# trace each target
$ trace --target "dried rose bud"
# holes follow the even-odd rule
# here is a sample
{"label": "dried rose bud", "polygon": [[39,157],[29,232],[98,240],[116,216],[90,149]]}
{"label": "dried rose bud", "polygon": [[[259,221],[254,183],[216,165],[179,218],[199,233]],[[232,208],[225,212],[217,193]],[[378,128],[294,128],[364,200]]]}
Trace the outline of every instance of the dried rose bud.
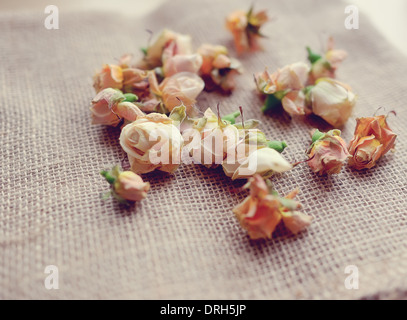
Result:
{"label": "dried rose bud", "polygon": [[142,100],[144,100],[150,96],[149,88],[149,84],[148,80],[149,72],[147,71],[136,68],[122,68],[123,78],[123,82],[121,90],[126,93],[131,93],[135,94]]}
{"label": "dried rose bud", "polygon": [[135,201],[139,201],[146,198],[148,192],[150,188],[150,184],[147,182],[143,182],[142,178],[138,175],[131,171],[125,171],[120,173],[117,179],[114,183],[114,189],[117,194],[123,198],[127,200]]}
{"label": "dried rose bud", "polygon": [[200,71],[201,75],[205,81],[206,89],[209,90],[216,86],[227,92],[232,91],[235,86],[235,75],[242,73],[242,67],[239,61],[230,57],[226,47],[219,45],[202,44],[197,51],[201,56],[203,61]]}
{"label": "dried rose bud", "polygon": [[132,122],[138,118],[136,117],[144,116],[144,114],[137,106],[132,103],[127,101],[127,99],[135,101],[137,100],[137,96],[130,94],[124,94],[120,91],[112,88],[108,88],[99,92],[92,101],[92,105],[90,108],[92,115],[92,124],[99,124],[116,126],[123,120]]}
{"label": "dried rose bud", "polygon": [[197,96],[201,93],[205,85],[202,79],[196,74],[188,72],[181,72],[164,79],[164,81],[158,84],[157,80],[153,73],[150,74],[150,86],[151,90],[158,99],[161,100],[168,112],[172,111],[175,107],[180,105],[180,99],[187,108],[187,114],[190,114],[196,101]]}
{"label": "dried rose bud", "polygon": [[333,79],[327,78],[321,78],[316,81],[315,86],[311,86],[307,88],[307,93],[306,100],[308,109],[325,120],[325,121],[335,127],[341,127],[347,121],[351,114],[356,101],[356,95],[351,90],[349,86]]}
{"label": "dried rose bud", "polygon": [[308,55],[308,59],[312,64],[310,72],[310,82],[314,83],[317,79],[326,77],[331,78],[335,78],[335,73],[337,69],[341,63],[347,56],[347,52],[343,50],[334,50],[334,41],[331,36],[328,41],[327,49],[324,56],[319,55],[315,53],[307,46]]}
{"label": "dried rose bud", "polygon": [[183,35],[167,29],[164,29],[153,41],[144,51],[145,55],[142,61],[140,61],[137,65],[138,68],[151,70],[157,67],[161,67],[163,62],[162,60],[163,54],[165,49],[171,46],[172,53],[171,56],[180,55],[185,55],[192,54],[192,43],[190,35]]}
{"label": "dried rose bud", "polygon": [[198,54],[192,54],[188,55],[177,55],[170,57],[167,59],[163,59],[163,72],[165,77],[169,77],[173,75],[181,72],[185,72],[198,73],[201,67],[202,63],[202,57]]}
{"label": "dried rose bud", "polygon": [[303,230],[310,225],[313,218],[298,211],[300,204],[293,199],[299,190],[295,190],[285,197],[279,197],[274,191],[271,195],[265,182],[261,176],[256,175],[249,179],[248,186],[250,189],[250,195],[240,204],[236,206],[233,210],[242,227],[247,230],[250,238],[253,239],[271,238],[274,231],[277,226],[282,220],[285,225],[291,232],[295,234]]}
{"label": "dried rose bud", "polygon": [[247,157],[240,158],[236,154],[235,159],[232,163],[229,156],[225,159],[222,165],[224,171],[227,176],[232,178],[232,180],[239,179],[246,179],[256,174],[258,174],[264,177],[269,177],[275,173],[281,173],[292,169],[292,165],[277,151],[271,148],[265,147],[254,150]]}
{"label": "dried rose bud", "polygon": [[306,112],[304,111],[305,103],[305,96],[302,90],[305,86],[308,78],[309,67],[304,62],[298,62],[284,67],[271,74],[266,69],[263,73],[255,74],[255,82],[260,93],[264,94],[268,97],[262,109],[263,113],[273,108],[281,104],[284,110],[291,115],[302,115]]}
{"label": "dried rose bud", "polygon": [[307,152],[309,159],[308,164],[312,171],[321,175],[326,174],[335,174],[339,173],[344,163],[350,156],[345,141],[340,137],[341,131],[336,129],[323,133],[316,129],[313,134],[312,139],[312,143]]}
{"label": "dried rose bud", "polygon": [[148,182],[144,182],[142,178],[138,175],[133,172],[129,171],[121,171],[119,166],[115,166],[109,171],[101,171],[101,175],[108,181],[112,188],[110,192],[106,195],[112,195],[118,200],[122,203],[127,204],[127,201],[139,201],[147,197],[147,193],[150,189],[150,185]]}
{"label": "dried rose bud", "polygon": [[184,140],[189,142],[186,146],[194,162],[202,164],[209,168],[216,167],[223,162],[227,154],[227,150],[236,145],[239,139],[239,132],[236,126],[223,121],[209,108],[205,112],[203,118],[192,119],[193,123],[191,127],[183,131]]}
{"label": "dried rose bud", "polygon": [[97,72],[94,76],[94,82],[93,87],[97,93],[106,88],[121,89],[123,84],[123,73],[121,67],[116,65],[104,65],[101,71]]}
{"label": "dried rose bud", "polygon": [[278,143],[274,141],[269,141],[261,131],[256,129],[246,130],[246,136],[228,151],[227,150],[227,155],[222,164],[223,169],[226,175],[234,180],[237,179],[245,179],[251,177],[256,174],[258,174],[264,177],[269,177],[274,173],[280,173],[291,170],[292,166],[278,151],[283,151],[286,146],[287,145],[283,142]]}
{"label": "dried rose bud", "polygon": [[390,150],[394,148],[397,135],[389,128],[386,120],[387,116],[382,115],[378,116],[363,118],[358,118],[354,136],[350,143],[349,151],[352,156],[348,164],[358,170],[372,168],[380,158]]}
{"label": "dried rose bud", "polygon": [[139,118],[135,121],[125,126],[122,130],[120,137],[120,143],[123,149],[127,154],[130,162],[132,171],[139,174],[147,173],[157,169],[166,172],[173,172],[180,166],[180,161],[181,151],[184,145],[184,141],[178,129],[174,124],[174,119],[163,114],[152,113]]}
{"label": "dried rose bud", "polygon": [[249,8],[251,9],[247,12],[240,10],[235,11],[228,15],[226,19],[226,28],[231,32],[233,36],[236,49],[239,54],[248,51],[256,51],[262,48],[259,43],[259,38],[264,37],[261,33],[260,29],[269,19],[267,15],[265,10],[253,13],[253,8]]}

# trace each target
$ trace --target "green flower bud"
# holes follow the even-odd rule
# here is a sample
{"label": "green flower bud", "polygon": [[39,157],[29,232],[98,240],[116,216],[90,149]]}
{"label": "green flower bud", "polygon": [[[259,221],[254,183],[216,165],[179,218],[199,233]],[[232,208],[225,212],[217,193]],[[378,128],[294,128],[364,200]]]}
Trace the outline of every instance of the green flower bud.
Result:
{"label": "green flower bud", "polygon": [[284,141],[267,141],[267,145],[268,147],[273,149],[279,152],[280,153],[282,153],[287,146],[286,142]]}
{"label": "green flower bud", "polygon": [[260,121],[253,119],[251,119],[244,122],[244,124],[240,123],[238,123],[234,124],[235,127],[240,130],[241,129],[243,129],[243,125],[244,125],[244,129],[253,129],[257,127],[259,125]]}
{"label": "green flower bud", "polygon": [[139,99],[137,95],[130,93],[126,93],[124,94],[124,98],[123,102],[134,102],[138,100]]}

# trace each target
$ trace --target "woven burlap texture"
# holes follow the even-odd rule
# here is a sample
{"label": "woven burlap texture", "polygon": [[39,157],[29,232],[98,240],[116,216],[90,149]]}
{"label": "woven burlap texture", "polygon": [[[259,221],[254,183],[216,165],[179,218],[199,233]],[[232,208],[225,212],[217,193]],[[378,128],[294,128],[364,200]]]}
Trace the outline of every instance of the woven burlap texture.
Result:
{"label": "woven burlap texture", "polygon": [[[271,240],[251,241],[230,210],[248,194],[230,191],[243,185],[243,181],[232,183],[220,169],[210,169],[197,165],[183,165],[172,175],[157,172],[142,176],[152,187],[149,197],[128,210],[112,200],[102,201],[99,196],[109,187],[98,171],[120,162],[125,155],[118,143],[120,129],[90,124],[89,103],[95,94],[92,87],[92,75],[104,63],[114,63],[123,53],[139,53],[139,48],[147,44],[148,29],[156,33],[165,27],[192,35],[195,47],[204,42],[226,45],[235,57],[231,36],[224,26],[224,17],[232,10],[251,6],[247,1],[170,1],[146,17],[134,19],[127,16],[97,12],[60,13],[60,30],[47,30],[43,24],[45,16],[42,11],[31,14],[0,14],[0,134],[1,144],[0,167],[0,298],[81,299],[95,298],[166,299],[324,299],[376,297],[404,297],[407,289],[407,199],[406,194],[407,60],[384,40],[361,13],[359,30],[347,30],[344,26],[346,4],[336,1],[256,1],[256,8],[266,8],[274,20],[265,27],[264,51],[239,57],[245,69],[244,74],[238,77],[236,90],[229,96],[206,92],[199,97],[198,104],[201,110],[221,102],[221,113],[226,114],[243,105],[246,118],[256,118],[262,121],[261,127],[270,139],[285,140],[289,146],[283,154],[292,162],[306,159],[304,153],[310,142],[308,132],[317,122],[311,119],[264,116],[260,111],[261,101],[256,93],[252,75],[267,66],[272,70],[306,58],[306,44],[319,51],[328,35],[334,35],[338,47],[348,50],[350,56],[339,69],[337,77],[351,86],[359,96],[354,113],[343,129],[343,136],[348,142],[353,134],[356,117],[373,115],[379,106],[398,112],[389,118],[390,127],[398,134],[396,152],[388,154],[370,171],[354,171],[345,166],[340,174],[330,177],[320,177],[312,173],[306,164],[273,178],[274,187],[283,195],[297,187],[302,190],[297,199],[303,203],[302,211],[314,217],[313,225],[296,237],[280,226]],[[57,265],[59,272],[59,290],[47,290],[44,285],[46,265]],[[353,264],[359,269],[359,290],[345,289],[345,267]]]}

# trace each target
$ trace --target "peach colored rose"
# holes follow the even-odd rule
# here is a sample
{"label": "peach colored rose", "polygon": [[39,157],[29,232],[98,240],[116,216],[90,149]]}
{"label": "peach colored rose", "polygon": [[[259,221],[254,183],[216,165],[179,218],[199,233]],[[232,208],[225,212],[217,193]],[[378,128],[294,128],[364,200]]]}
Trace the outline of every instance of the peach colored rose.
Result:
{"label": "peach colored rose", "polygon": [[198,73],[201,67],[202,63],[202,57],[198,54],[191,54],[189,55],[176,55],[164,60],[163,65],[163,72],[165,77],[169,77],[173,75],[181,72],[185,72]]}
{"label": "peach colored rose", "polygon": [[97,72],[94,76],[94,82],[93,87],[97,93],[106,88],[121,89],[123,84],[123,75],[121,67],[116,65],[109,65],[105,64],[101,71]]}
{"label": "peach colored rose", "polygon": [[202,44],[197,51],[202,57],[203,61],[201,68],[201,73],[204,74],[209,75],[214,68],[222,69],[230,66],[231,62],[229,57],[227,48],[220,45]]}
{"label": "peach colored rose", "polygon": [[125,96],[118,90],[110,88],[106,88],[98,93],[92,101],[92,105],[90,109],[92,116],[92,124],[100,124],[107,125],[116,126],[123,120],[129,121],[133,121],[137,119],[137,117],[144,116],[144,113],[136,106],[133,103],[122,101],[125,100]]}
{"label": "peach colored rose", "polygon": [[139,201],[147,197],[147,194],[150,188],[150,184],[148,182],[144,182],[142,178],[133,172],[129,171],[122,171],[118,165],[115,165],[110,171],[104,170],[99,173],[106,179],[106,180],[111,186],[111,190],[102,197],[106,198],[111,195],[119,201],[120,203],[128,205],[131,204],[127,201]]}
{"label": "peach colored rose", "polygon": [[170,48],[165,54],[168,58],[168,55],[173,56],[180,54],[181,55],[185,55],[192,54],[192,43],[190,35],[183,35],[167,29],[164,29],[153,41],[151,45],[148,46],[144,59],[136,65],[138,68],[145,69],[153,69],[157,67],[161,67],[163,62],[163,55],[166,49]]}
{"label": "peach colored rose", "polygon": [[165,107],[168,111],[172,111],[175,107],[180,105],[180,99],[187,108],[187,113],[191,114],[192,109],[196,101],[197,96],[201,93],[204,87],[204,82],[198,75],[188,72],[181,72],[165,79],[162,83],[158,84],[156,77],[152,73],[150,76],[150,85],[151,91],[155,94],[158,99],[162,101]]}
{"label": "peach colored rose", "polygon": [[147,197],[147,193],[150,189],[150,185],[148,182],[144,182],[142,178],[138,175],[131,171],[125,171],[120,173],[118,177],[114,183],[114,189],[117,194],[121,197],[127,200],[134,201],[139,201]]}
{"label": "peach colored rose", "polygon": [[[304,106],[305,108],[305,96],[302,90],[305,86],[308,78],[309,67],[305,63],[299,62],[284,67],[271,74],[266,70],[262,73],[255,74],[255,80],[258,90],[263,94],[273,96],[267,100],[265,106],[263,107],[263,111],[273,108],[277,103],[282,105],[286,112],[292,115],[301,115],[305,113]],[[269,102],[273,102],[273,104],[268,104]]]}
{"label": "peach colored rose", "polygon": [[199,71],[205,82],[206,90],[211,90],[215,87],[219,87],[226,92],[232,91],[235,87],[235,75],[242,73],[242,67],[239,61],[229,57],[228,51],[226,47],[219,45],[202,44],[198,49],[198,54],[202,55],[203,63]]}
{"label": "peach colored rose", "polygon": [[344,163],[350,156],[345,141],[340,137],[341,131],[336,129],[325,133],[315,130],[313,135],[312,144],[307,152],[310,159],[308,164],[312,171],[320,175],[327,174],[335,174],[339,173]]}
{"label": "peach colored rose", "polygon": [[387,116],[381,115],[379,116],[363,118],[358,118],[354,136],[350,143],[349,151],[352,156],[348,164],[358,170],[372,168],[381,157],[391,149],[394,149],[395,141],[397,136],[389,127],[386,120]]}
{"label": "peach colored rose", "polygon": [[122,87],[120,88],[123,92],[128,93],[133,93],[138,96],[140,100],[144,100],[150,96],[149,87],[149,81],[148,83],[149,72],[147,71],[136,68],[122,68],[123,80]]}
{"label": "peach colored rose", "polygon": [[122,130],[120,137],[120,143],[123,149],[127,153],[131,166],[131,170],[138,174],[148,173],[156,169],[167,172],[174,172],[180,164],[180,156],[184,141],[178,129],[174,124],[172,119],[163,114],[151,113],[144,117],[140,117],[135,121],[125,126]]}
{"label": "peach colored rose", "polygon": [[259,44],[259,38],[262,37],[260,30],[263,24],[264,24],[269,20],[265,10],[254,14],[252,8],[247,12],[240,10],[235,11],[228,15],[226,19],[226,27],[232,34],[234,38],[234,42],[236,49],[239,54],[248,51],[255,51],[261,48]]}
{"label": "peach colored rose", "polygon": [[160,102],[155,96],[150,89],[150,79],[152,74],[155,77],[154,71],[147,71],[140,69],[131,67],[123,69],[123,85],[122,90],[126,93],[133,93],[138,97],[138,101],[134,101],[134,104],[138,107],[144,112],[152,112],[157,111],[157,107],[159,106]]}
{"label": "peach colored rose", "polygon": [[312,87],[307,94],[307,108],[315,114],[319,116],[334,127],[339,127],[343,126],[350,116],[352,112],[353,108],[356,103],[356,95],[351,90],[349,86],[336,80],[329,78],[321,78],[316,81],[316,85]]}
{"label": "peach colored rose", "polygon": [[250,195],[240,204],[236,206],[233,210],[242,227],[247,230],[249,237],[253,239],[271,238],[274,231],[278,224],[282,221],[289,230],[295,234],[303,230],[310,225],[313,218],[296,210],[301,206],[298,202],[292,200],[299,191],[295,190],[283,198],[273,194],[269,194],[269,189],[261,176],[256,175],[249,180]]}

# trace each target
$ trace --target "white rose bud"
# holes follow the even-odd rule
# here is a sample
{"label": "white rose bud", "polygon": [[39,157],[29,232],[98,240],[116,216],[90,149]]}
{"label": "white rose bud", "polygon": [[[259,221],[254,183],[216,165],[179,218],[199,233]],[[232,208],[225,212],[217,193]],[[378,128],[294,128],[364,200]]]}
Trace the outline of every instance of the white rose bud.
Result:
{"label": "white rose bud", "polygon": [[138,174],[148,173],[156,169],[167,172],[173,172],[180,166],[180,156],[184,141],[178,129],[174,124],[172,119],[163,114],[151,113],[125,126],[122,130],[120,137],[120,143],[123,149],[128,155],[132,171]]}
{"label": "white rose bud", "polygon": [[226,175],[232,178],[232,180],[249,178],[255,174],[259,174],[264,177],[270,177],[274,172],[280,173],[291,170],[292,166],[280,153],[273,149],[268,147],[262,147],[251,152],[249,151],[249,156],[241,156],[239,150],[247,149],[247,145],[241,144],[239,145],[244,148],[236,147],[237,154],[235,160],[236,161],[227,161],[231,159],[226,158],[222,165]]}
{"label": "white rose bud", "polygon": [[308,106],[312,111],[314,113],[336,128],[342,126],[348,119],[356,102],[356,96],[347,85],[333,79],[327,78],[320,78],[308,93],[307,102],[308,100]]}
{"label": "white rose bud", "polygon": [[203,118],[195,119],[193,127],[184,131],[183,134],[185,140],[190,142],[187,147],[195,163],[200,163],[209,168],[211,167],[215,167],[222,163],[227,154],[227,150],[235,146],[239,139],[239,131],[236,126],[227,123],[222,120],[209,108],[205,112]]}

